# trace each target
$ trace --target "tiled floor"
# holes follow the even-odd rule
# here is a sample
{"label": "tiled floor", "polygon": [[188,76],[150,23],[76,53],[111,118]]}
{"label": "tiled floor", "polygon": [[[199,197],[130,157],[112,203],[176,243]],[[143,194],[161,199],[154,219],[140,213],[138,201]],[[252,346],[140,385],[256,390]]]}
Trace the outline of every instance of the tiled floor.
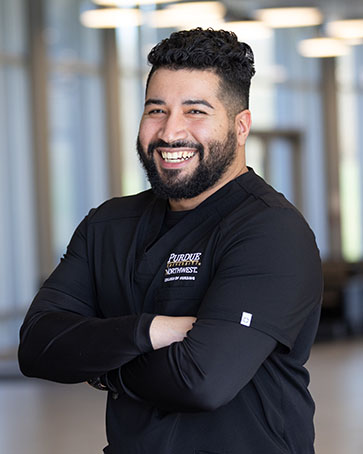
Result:
{"label": "tiled floor", "polygon": [[[60,385],[34,380],[16,380],[12,381],[0,381],[0,454],[100,454],[105,445],[104,420],[105,394],[92,389],[87,385]],[[312,380],[311,389],[317,403],[316,422],[316,454],[363,454],[363,341],[320,344],[314,346],[309,365]]]}

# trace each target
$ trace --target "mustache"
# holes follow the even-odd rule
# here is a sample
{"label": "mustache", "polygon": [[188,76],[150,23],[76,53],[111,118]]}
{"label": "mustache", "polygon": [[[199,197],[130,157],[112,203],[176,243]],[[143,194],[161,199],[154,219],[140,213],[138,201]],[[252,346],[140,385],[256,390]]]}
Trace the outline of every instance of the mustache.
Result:
{"label": "mustache", "polygon": [[152,142],[148,145],[148,155],[152,155],[155,149],[160,148],[168,148],[172,149],[181,148],[188,148],[195,149],[203,158],[204,152],[204,147],[200,143],[196,143],[188,141],[177,141],[170,143],[164,141],[164,140],[160,139],[159,140]]}

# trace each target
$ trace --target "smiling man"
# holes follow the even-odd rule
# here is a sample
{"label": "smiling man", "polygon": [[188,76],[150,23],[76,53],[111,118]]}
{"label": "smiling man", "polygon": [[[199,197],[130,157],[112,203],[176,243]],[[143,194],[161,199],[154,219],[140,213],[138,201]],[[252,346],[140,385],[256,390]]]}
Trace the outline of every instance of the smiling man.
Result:
{"label": "smiling man", "polygon": [[[163,197],[169,198],[172,209],[193,209],[215,191],[247,170],[243,149],[251,124],[250,112],[244,107],[233,116],[223,100],[223,90],[219,76],[210,69],[203,70],[183,69],[175,70],[162,67],[152,72],[149,79],[144,115],[141,122],[138,143],[138,152],[155,193]],[[252,76],[253,67],[249,68]]]}
{"label": "smiling man", "polygon": [[108,391],[106,454],[309,454],[314,453],[313,402],[308,390],[309,376],[305,367],[318,325],[322,287],[320,259],[313,234],[300,213],[281,195],[268,185],[245,164],[245,144],[250,130],[249,89],[254,70],[253,52],[247,44],[238,42],[234,33],[196,29],[174,33],[150,51],[149,60],[152,66],[147,83],[144,109],[137,141],[137,151],[153,188],[134,196],[115,198],[92,210],[77,229],[61,262],[39,291],[29,310],[22,327],[18,361],[24,374],[65,383],[88,382],[97,388]]}

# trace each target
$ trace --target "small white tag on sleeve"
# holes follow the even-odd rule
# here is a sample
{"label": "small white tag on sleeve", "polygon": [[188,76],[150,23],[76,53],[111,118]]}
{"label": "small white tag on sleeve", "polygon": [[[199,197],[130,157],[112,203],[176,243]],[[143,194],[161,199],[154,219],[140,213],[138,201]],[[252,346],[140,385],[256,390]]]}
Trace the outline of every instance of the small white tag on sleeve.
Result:
{"label": "small white tag on sleeve", "polygon": [[242,315],[240,323],[242,325],[249,327],[251,323],[253,315],[252,314],[247,312],[243,312]]}

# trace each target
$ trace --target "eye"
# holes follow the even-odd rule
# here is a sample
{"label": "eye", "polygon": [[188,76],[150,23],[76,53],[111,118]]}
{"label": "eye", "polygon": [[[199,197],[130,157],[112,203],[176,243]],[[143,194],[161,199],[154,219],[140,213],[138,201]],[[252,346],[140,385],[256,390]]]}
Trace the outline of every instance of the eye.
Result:
{"label": "eye", "polygon": [[154,115],[161,114],[165,113],[163,109],[157,108],[153,109],[152,109],[148,111],[147,110],[147,115]]}
{"label": "eye", "polygon": [[187,112],[193,115],[204,115],[207,113],[203,111],[198,109],[192,109]]}

